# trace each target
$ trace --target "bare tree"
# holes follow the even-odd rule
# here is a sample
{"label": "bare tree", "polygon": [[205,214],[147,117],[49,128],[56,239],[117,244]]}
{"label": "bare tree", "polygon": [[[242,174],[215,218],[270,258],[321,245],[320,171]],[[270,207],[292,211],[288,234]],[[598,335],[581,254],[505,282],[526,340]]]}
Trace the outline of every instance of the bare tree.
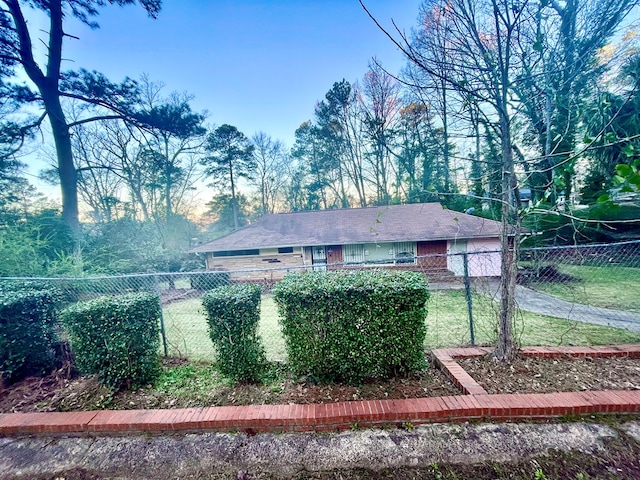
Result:
{"label": "bare tree", "polygon": [[[423,5],[423,12],[421,20],[422,42],[415,46],[402,32],[397,31],[398,38],[385,31],[413,64],[434,79],[444,82],[446,87],[479,104],[484,115],[500,138],[502,171],[501,188],[502,219],[501,246],[502,261],[500,290],[501,298],[498,344],[494,354],[497,359],[506,360],[513,358],[516,346],[513,331],[513,324],[515,313],[515,288],[519,242],[519,225],[517,183],[515,176],[512,133],[513,111],[511,104],[514,80],[520,70],[520,52],[518,39],[525,23],[531,20],[529,0],[490,0],[479,2],[472,0],[426,0]],[[448,40],[443,44],[437,40],[444,37]],[[435,41],[437,45],[429,46],[429,41]]]}
{"label": "bare tree", "polygon": [[144,75],[141,82],[142,92],[143,113],[138,114],[138,118],[149,126],[141,132],[144,153],[156,173],[155,180],[157,185],[161,185],[160,197],[164,204],[163,216],[167,219],[177,212],[176,206],[180,204],[186,192],[192,189],[199,178],[198,167],[200,158],[204,153],[204,147],[206,140],[206,130],[203,125],[206,114],[192,112],[189,102],[194,98],[186,94],[173,93],[166,97],[162,97],[163,83],[151,81]]}
{"label": "bare tree", "polygon": [[[0,56],[5,66],[19,66],[34,84],[38,92],[26,92],[24,88],[15,91],[21,102],[39,106],[43,114],[31,127],[38,127],[46,116],[49,120],[57,157],[57,171],[59,176],[62,196],[62,215],[68,226],[75,232],[79,230],[77,183],[78,173],[75,168],[71,140],[71,128],[107,116],[123,118],[129,116],[126,98],[135,95],[135,85],[127,81],[120,85],[111,84],[101,75],[84,71],[63,73],[61,69],[63,54],[63,39],[70,36],[64,31],[65,21],[72,16],[93,28],[98,24],[90,19],[98,14],[98,8],[108,3],[121,5],[136,3],[135,0],[59,0],[37,1],[2,0],[0,12]],[[31,31],[24,12],[29,8],[35,8],[44,12],[50,19],[49,29],[46,33],[46,65],[39,65],[34,54],[34,45],[42,32]],[[68,120],[63,109],[63,99],[75,99],[104,109],[96,116],[90,116],[74,122]],[[141,0],[140,4],[146,9],[150,16],[156,16],[160,8],[160,0]],[[4,71],[4,75],[10,75],[13,71]]]}
{"label": "bare tree", "polygon": [[270,136],[263,132],[258,132],[252,136],[251,141],[254,146],[254,156],[256,164],[255,174],[250,181],[258,190],[262,214],[274,213],[281,195],[282,195],[286,179],[286,165],[289,161],[284,144],[278,140],[273,140]]}
{"label": "bare tree", "polygon": [[315,110],[315,118],[320,137],[328,157],[332,157],[336,160],[335,169],[337,187],[333,188],[340,201],[340,206],[345,209],[350,205],[349,198],[349,192],[351,188],[355,189],[358,205],[362,207],[367,205],[366,177],[364,155],[364,126],[362,120],[361,104],[358,100],[359,94],[359,88],[357,84],[353,85],[344,79],[339,82],[335,82],[322,101],[317,104]]}
{"label": "bare tree", "polygon": [[390,185],[394,168],[392,151],[395,145],[402,104],[399,83],[375,62],[369,65],[369,70],[365,75],[360,98],[363,105],[362,111],[366,135],[369,145],[368,162],[370,166],[372,180],[375,191],[376,204],[388,204],[391,199],[391,190]]}
{"label": "bare tree", "polygon": [[[105,119],[80,124],[75,127],[72,139],[75,166],[78,177],[78,190],[84,200],[104,218],[109,219],[116,206],[124,207],[130,217],[141,216],[145,221],[152,217],[158,222],[173,215],[183,213],[187,197],[201,176],[198,162],[202,152],[206,130],[202,125],[205,115],[192,112],[188,102],[192,99],[187,94],[173,94],[168,97],[162,97],[163,84],[152,82],[143,76],[140,102],[136,107],[138,111],[137,115],[145,127],[141,128],[119,119]],[[81,118],[83,107],[71,103],[66,112],[69,119]],[[58,177],[55,165],[54,176]]]}
{"label": "bare tree", "polygon": [[88,134],[86,130],[94,130],[99,125],[95,123],[79,127],[72,139],[76,168],[78,172],[78,190],[83,201],[92,208],[94,220],[98,222],[108,222],[116,218],[118,207],[121,206],[120,193],[124,183],[121,177],[117,172],[119,166],[114,163],[116,159],[109,155],[108,150],[101,148],[101,142],[95,141],[100,132],[93,131],[93,135]]}
{"label": "bare tree", "polygon": [[583,124],[590,119],[584,117],[584,99],[607,66],[597,54],[612,37],[631,10],[639,4],[638,0],[574,0],[563,2],[552,0],[538,4],[535,19],[523,36],[530,47],[528,51],[529,55],[523,58],[523,74],[515,86],[519,97],[528,99],[523,105],[539,154],[539,160],[526,167],[530,185],[538,200],[547,194],[553,204],[562,190],[566,199],[565,208],[569,208],[576,163],[579,157],[576,147],[580,139]]}

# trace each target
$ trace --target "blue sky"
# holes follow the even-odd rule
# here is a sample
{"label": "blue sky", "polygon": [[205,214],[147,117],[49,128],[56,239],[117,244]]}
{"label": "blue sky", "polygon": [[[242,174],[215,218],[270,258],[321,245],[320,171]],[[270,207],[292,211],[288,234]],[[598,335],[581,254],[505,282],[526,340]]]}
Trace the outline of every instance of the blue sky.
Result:
{"label": "blue sky", "polygon": [[[371,58],[375,55],[389,71],[398,72],[404,64],[403,56],[367,16],[357,0],[191,0],[165,0],[158,20],[150,19],[140,6],[105,7],[97,19],[101,28],[93,31],[78,22],[69,23],[66,32],[80,39],[67,38],[64,48],[65,67],[98,70],[115,82],[127,76],[138,79],[144,72],[154,81],[165,82],[167,94],[173,91],[185,91],[195,96],[194,110],[208,110],[210,123],[219,125],[225,123],[234,125],[249,136],[261,130],[291,145],[295,129],[304,121],[311,118],[316,101],[322,99],[333,83],[344,78],[352,82],[361,79]],[[420,0],[367,0],[365,4],[381,23],[392,29],[391,19],[408,32],[416,25]]]}

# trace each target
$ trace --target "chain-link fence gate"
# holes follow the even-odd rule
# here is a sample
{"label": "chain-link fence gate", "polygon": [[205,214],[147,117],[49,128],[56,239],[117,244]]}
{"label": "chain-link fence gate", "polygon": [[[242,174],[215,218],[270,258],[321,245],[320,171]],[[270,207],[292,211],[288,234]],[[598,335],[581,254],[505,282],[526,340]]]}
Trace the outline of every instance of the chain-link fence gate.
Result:
{"label": "chain-link fence gate", "polygon": [[[522,249],[516,299],[518,307],[515,330],[522,345],[594,344],[627,343],[640,342],[640,241],[614,244]],[[157,292],[162,306],[162,348],[165,355],[210,360],[215,356],[201,303],[203,292],[228,283],[245,273],[247,277],[271,279],[278,269],[262,269],[257,276],[255,271],[218,271],[69,278],[0,278],[0,288],[7,283],[37,282],[51,284],[61,291],[66,304],[106,295],[114,295],[137,291]],[[431,296],[428,307],[426,348],[431,348],[495,343],[497,335],[499,277],[483,275],[488,272],[499,272],[500,252],[461,252],[447,255],[448,271],[436,271],[427,268],[419,269],[420,262],[405,267],[422,272],[430,278]],[[277,308],[270,293],[273,281],[258,282],[263,286],[259,332],[270,360],[286,361],[285,345],[280,331]],[[331,267],[352,269],[369,268],[373,266],[348,264]],[[288,267],[286,271],[305,270]]]}

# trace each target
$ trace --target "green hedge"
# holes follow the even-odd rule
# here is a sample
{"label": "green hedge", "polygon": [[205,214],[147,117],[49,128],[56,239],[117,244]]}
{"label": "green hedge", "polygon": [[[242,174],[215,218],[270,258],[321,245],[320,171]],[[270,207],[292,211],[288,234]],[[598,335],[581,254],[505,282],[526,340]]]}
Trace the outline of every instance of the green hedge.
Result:
{"label": "green hedge", "polygon": [[358,384],[367,377],[382,378],[404,374],[425,368],[424,349],[426,305],[429,296],[427,279],[421,273],[380,270],[361,271],[313,272],[290,274],[277,284],[273,292],[279,310],[290,366],[295,374],[308,376],[319,381],[344,381]]}
{"label": "green hedge", "polygon": [[56,317],[56,299],[51,292],[44,290],[32,290],[27,286],[20,288],[3,289],[0,293],[0,380],[12,382],[32,373],[45,373],[52,368],[55,359],[53,346],[56,341],[55,329]]}
{"label": "green hedge", "polygon": [[59,308],[61,304],[65,301],[65,294],[63,284],[51,281],[41,280],[43,281],[19,280],[8,280],[0,279],[2,282],[0,284],[0,294],[12,292],[37,292],[46,291],[50,296],[51,301]]}
{"label": "green hedge", "polygon": [[239,284],[219,287],[204,294],[202,300],[208,322],[210,337],[218,354],[218,361],[221,373],[236,381],[254,382],[259,381],[266,364],[266,359],[264,351],[257,329],[260,318],[260,305],[261,291],[260,287],[250,284]]}
{"label": "green hedge", "polygon": [[138,293],[109,297],[102,297],[73,305],[61,312],[61,319],[68,331],[77,366],[82,373],[97,374],[103,384],[114,389],[125,388],[135,388],[153,381],[159,372],[159,363],[158,352],[160,344],[159,326],[160,306],[157,295],[148,293]]}

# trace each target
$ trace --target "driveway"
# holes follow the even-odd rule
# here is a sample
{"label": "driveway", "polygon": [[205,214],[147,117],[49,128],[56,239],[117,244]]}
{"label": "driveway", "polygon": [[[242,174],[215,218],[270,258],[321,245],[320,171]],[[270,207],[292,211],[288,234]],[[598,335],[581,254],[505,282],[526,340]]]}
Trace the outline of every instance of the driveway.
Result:
{"label": "driveway", "polygon": [[[640,314],[631,312],[598,307],[566,301],[553,296],[536,291],[521,285],[516,285],[516,302],[519,309],[533,313],[547,316],[593,324],[622,328],[640,333]],[[499,299],[499,280],[475,282],[474,287],[477,292],[491,297],[495,299]]]}

